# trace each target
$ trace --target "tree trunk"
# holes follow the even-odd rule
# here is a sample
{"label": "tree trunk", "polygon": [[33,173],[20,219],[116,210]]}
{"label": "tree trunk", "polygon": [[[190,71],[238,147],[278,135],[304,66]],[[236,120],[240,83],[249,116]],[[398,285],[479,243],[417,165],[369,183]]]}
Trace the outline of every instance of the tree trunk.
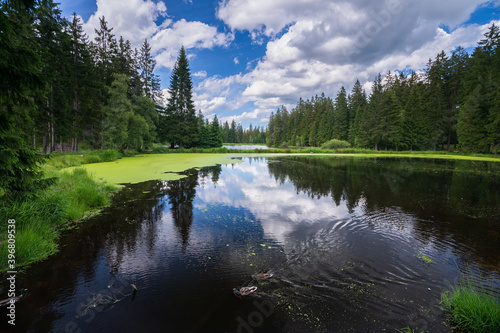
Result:
{"label": "tree trunk", "polygon": [[374,150],[377,151],[378,149],[378,143],[375,143]]}
{"label": "tree trunk", "polygon": [[37,148],[36,139],[36,134],[33,134],[33,145],[35,149]]}
{"label": "tree trunk", "polygon": [[54,123],[52,122],[50,123],[51,127],[51,152],[55,151],[55,142]]}
{"label": "tree trunk", "polygon": [[[50,120],[47,124],[47,138],[48,152],[49,154],[52,153],[52,148],[51,141],[52,143],[51,136],[51,125]],[[50,117],[50,112],[49,114],[49,119]]]}
{"label": "tree trunk", "polygon": [[45,134],[43,137],[43,142],[42,144],[43,148],[42,148],[44,156],[46,153],[47,155],[47,137]]}

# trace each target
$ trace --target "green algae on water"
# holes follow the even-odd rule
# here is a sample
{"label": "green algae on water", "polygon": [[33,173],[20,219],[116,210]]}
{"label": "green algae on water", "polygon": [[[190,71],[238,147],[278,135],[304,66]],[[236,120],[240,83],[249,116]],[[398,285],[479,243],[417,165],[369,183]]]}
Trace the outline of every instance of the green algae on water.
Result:
{"label": "green algae on water", "polygon": [[[230,159],[230,156],[218,154],[153,154],[149,155],[139,155],[132,157],[125,157],[117,161],[82,165],[81,168],[85,168],[89,173],[94,174],[97,178],[113,184],[138,183],[150,180],[177,180],[186,177],[178,173],[194,168],[217,165],[218,164],[230,164],[239,162],[238,160]],[[67,168],[66,170],[71,170],[74,168]]]}

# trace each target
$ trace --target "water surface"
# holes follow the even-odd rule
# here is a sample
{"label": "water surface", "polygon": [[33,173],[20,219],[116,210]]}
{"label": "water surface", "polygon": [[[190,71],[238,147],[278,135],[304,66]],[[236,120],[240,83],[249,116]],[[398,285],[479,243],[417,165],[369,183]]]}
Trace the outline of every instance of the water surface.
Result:
{"label": "water surface", "polygon": [[266,150],[270,148],[265,145],[254,145],[251,144],[247,145],[224,145],[222,146],[228,149],[246,150],[250,150],[259,149]]}
{"label": "water surface", "polygon": [[[392,331],[409,326],[419,331],[452,332],[438,306],[441,291],[458,282],[465,272],[487,289],[496,293],[500,284],[500,186],[499,165],[494,163],[444,160],[330,157],[246,158],[241,163],[190,170],[185,178],[172,181],[150,181],[126,186],[114,199],[111,207],[76,230],[67,231],[62,238],[60,253],[28,269],[26,274],[18,276],[18,285],[29,288],[31,296],[18,305],[16,331],[23,332],[345,332]],[[236,298],[232,288],[256,284],[258,291],[254,297]],[[258,272],[272,272],[276,278],[265,282],[252,282],[251,275]],[[423,262],[422,254],[432,258],[433,263]],[[1,321],[0,331],[7,329],[6,321]],[[139,289],[134,294],[131,283]]]}

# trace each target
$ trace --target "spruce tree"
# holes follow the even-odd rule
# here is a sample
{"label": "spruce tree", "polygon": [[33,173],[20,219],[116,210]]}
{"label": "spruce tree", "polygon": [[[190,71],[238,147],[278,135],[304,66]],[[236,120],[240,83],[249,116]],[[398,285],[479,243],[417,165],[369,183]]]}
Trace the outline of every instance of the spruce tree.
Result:
{"label": "spruce tree", "polygon": [[219,122],[216,115],[215,115],[213,120],[210,126],[209,142],[211,147],[222,147],[223,143],[222,134]]}
{"label": "spruce tree", "polygon": [[156,60],[152,57],[151,52],[151,47],[146,39],[143,44],[139,52],[138,65],[140,73],[140,79],[142,90],[145,95],[152,100],[159,102],[162,96],[160,86],[160,80],[158,75],[154,74],[156,64]]}
{"label": "spruce tree", "polygon": [[43,158],[33,148],[29,142],[32,132],[32,119],[36,108],[32,98],[41,95],[43,84],[40,73],[42,67],[41,54],[34,26],[35,18],[31,9],[20,2],[6,2],[0,3],[0,48],[2,55],[0,59],[0,118],[0,188],[10,194],[25,194],[35,188],[42,175],[40,168]]}
{"label": "spruce tree", "polygon": [[356,80],[351,94],[349,97],[348,102],[350,118],[349,131],[348,136],[348,140],[353,146],[355,143],[355,139],[358,133],[359,125],[361,120],[362,114],[367,103],[366,95],[359,81],[360,80]]}
{"label": "spruce tree", "polygon": [[347,141],[348,140],[349,126],[350,118],[348,105],[347,101],[346,90],[342,85],[340,92],[339,92],[335,101],[336,129],[336,139]]}
{"label": "spruce tree", "polygon": [[201,110],[199,110],[198,115],[199,136],[198,146],[204,148],[208,148],[210,145],[209,131],[209,127],[206,126],[206,123],[202,114]]}
{"label": "spruce tree", "polygon": [[172,149],[176,144],[180,147],[190,147],[197,143],[199,139],[198,126],[198,120],[196,116],[194,105],[192,98],[192,84],[189,66],[186,54],[184,47],[182,47],[171,75],[171,81],[169,91],[170,95],[166,109],[166,113],[161,126],[166,127],[161,130],[165,133],[164,140],[169,141]]}
{"label": "spruce tree", "polygon": [[466,151],[475,152],[488,152],[490,147],[490,143],[488,139],[488,132],[487,128],[488,122],[488,99],[486,95],[486,87],[479,85],[467,99],[464,104],[460,109],[459,114],[459,121],[457,130],[461,149]]}

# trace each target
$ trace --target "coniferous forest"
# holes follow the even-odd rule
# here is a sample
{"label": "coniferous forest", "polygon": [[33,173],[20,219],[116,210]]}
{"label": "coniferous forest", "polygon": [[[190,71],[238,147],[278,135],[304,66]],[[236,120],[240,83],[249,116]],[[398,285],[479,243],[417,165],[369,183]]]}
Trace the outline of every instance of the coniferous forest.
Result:
{"label": "coniferous forest", "polygon": [[0,114],[1,188],[19,189],[31,186],[30,179],[39,179],[37,165],[43,160],[38,153],[49,154],[54,151],[77,151],[83,149],[146,149],[157,143],[168,144],[172,147],[220,147],[222,142],[245,143],[266,143],[270,146],[318,147],[333,139],[348,142],[352,147],[399,150],[459,150],[468,152],[497,153],[500,146],[500,51],[500,29],[493,24],[471,54],[459,47],[449,55],[442,52],[429,61],[424,73],[377,75],[368,97],[358,80],[349,94],[342,86],[334,100],[322,94],[307,100],[300,99],[296,107],[289,111],[283,106],[271,115],[268,127],[252,127],[245,129],[234,121],[220,123],[216,116],[211,122],[205,119],[200,111],[196,112],[192,96],[192,82],[186,53],[183,47],[172,72],[168,96],[162,96],[159,76],[154,73],[156,64],[147,39],[138,50],[127,40],[116,36],[103,16],[92,40],[84,33],[80,17],[75,13],[70,21],[64,18],[53,0],[2,1],[0,15]]}
{"label": "coniferous forest", "polygon": [[334,100],[324,95],[313,97],[309,100],[299,99],[296,107],[291,110],[282,107],[271,115],[267,133],[267,145],[272,146],[319,146],[332,139],[347,141],[353,147],[377,149],[404,150],[459,150],[467,152],[497,153],[500,148],[500,53],[498,49],[500,42],[500,29],[493,24],[470,56],[461,46],[448,55],[443,52],[439,53],[434,60],[429,59],[425,73],[413,73],[409,75],[388,73],[385,77],[378,75],[373,82],[370,97],[365,92],[358,80],[349,95],[343,86]]}
{"label": "coniferous forest", "polygon": [[139,49],[132,48],[129,41],[115,35],[104,17],[100,17],[100,28],[95,30],[96,37],[92,40],[83,32],[83,23],[75,12],[70,20],[64,19],[56,3],[51,0],[3,1],[0,5],[0,151],[2,162],[0,169],[0,188],[8,188],[14,191],[32,187],[33,181],[39,178],[38,165],[44,160],[38,153],[49,154],[55,151],[77,151],[83,149],[118,149],[122,150],[151,148],[154,142],[169,143],[173,146],[188,147],[196,146],[209,147],[221,147],[222,135],[219,123],[207,125],[201,114],[196,116],[192,95],[192,86],[186,54],[182,48],[171,76],[170,95],[166,102],[160,88],[160,77],[154,73],[156,64],[151,52],[151,45],[145,40]]}

